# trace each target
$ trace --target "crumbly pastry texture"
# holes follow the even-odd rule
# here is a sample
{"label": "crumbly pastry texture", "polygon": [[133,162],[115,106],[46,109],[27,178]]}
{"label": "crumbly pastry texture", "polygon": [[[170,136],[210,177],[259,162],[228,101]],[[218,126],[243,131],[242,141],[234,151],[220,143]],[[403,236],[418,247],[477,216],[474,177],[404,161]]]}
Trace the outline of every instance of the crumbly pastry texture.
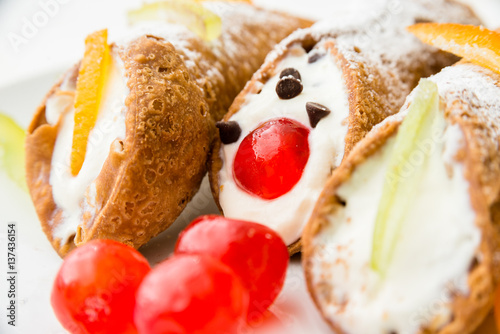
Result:
{"label": "crumbly pastry texture", "polygon": [[[471,264],[468,277],[469,295],[454,295],[450,307],[453,315],[450,322],[439,329],[421,328],[420,334],[437,333],[441,334],[458,333],[472,333],[481,323],[493,306],[495,289],[500,279],[500,260],[497,255],[500,250],[500,160],[498,153],[500,142],[500,75],[483,68],[463,62],[445,69],[440,73],[430,79],[437,83],[441,100],[444,105],[445,118],[449,124],[458,124],[465,137],[465,145],[454,158],[464,164],[465,178],[470,185],[469,191],[473,209],[476,215],[475,224],[481,232],[481,240],[474,260]],[[343,332],[323,311],[323,304],[334,301],[330,296],[332,287],[328,282],[327,276],[315,277],[312,270],[313,262],[327,264],[331,259],[322,259],[322,250],[315,246],[314,240],[330,223],[328,218],[342,206],[337,195],[337,189],[350,178],[356,168],[381,149],[388,139],[395,135],[406,114],[402,112],[388,118],[374,128],[353,150],[350,155],[333,174],[320,197],[313,214],[303,234],[303,262],[308,288],[313,299],[327,321],[339,334]],[[411,103],[413,97],[409,96],[407,104]]]}
{"label": "crumbly pastry texture", "polygon": [[[481,24],[474,13],[466,6],[447,0],[413,0],[401,2],[387,1],[386,6],[379,12],[372,11],[355,13],[351,16],[318,22],[310,28],[296,31],[276,46],[260,69],[237,97],[223,120],[227,121],[244,106],[250,95],[258,93],[263,84],[276,73],[280,60],[287,56],[294,45],[302,45],[305,50],[312,50],[320,41],[327,48],[340,69],[348,92],[349,106],[348,131],[345,140],[344,156],[348,155],[356,143],[364,137],[372,127],[391,115],[399,111],[406,97],[417,84],[420,78],[429,76],[457,61],[456,57],[432,47],[423,44],[406,31],[406,27],[417,22],[452,22],[468,24]],[[209,170],[213,195],[217,203],[220,193],[218,174],[224,163],[220,157],[221,143],[216,141],[212,153]],[[300,239],[288,248],[291,254],[301,251]]]}
{"label": "crumbly pastry texture", "polygon": [[[221,37],[210,43],[203,41],[184,27],[162,24],[137,30],[112,46],[117,51],[124,64],[130,93],[126,100],[126,139],[113,144],[103,168],[96,181],[96,212],[84,214],[74,236],[66,241],[54,237],[53,232],[63,218],[63,213],[55,204],[50,183],[51,161],[59,127],[48,124],[45,114],[45,105],[48,98],[60,91],[61,81],[54,86],[36,112],[28,131],[26,146],[27,179],[31,195],[44,231],[56,251],[63,257],[74,247],[96,238],[114,239],[138,248],[172,224],[196,192],[206,171],[206,162],[215,131],[215,121],[222,117],[236,95],[263,61],[267,53],[280,40],[297,28],[311,25],[308,21],[295,18],[284,14],[262,10],[249,5],[213,2],[205,5],[222,17],[223,24]],[[72,76],[76,82],[78,70],[77,65]]]}

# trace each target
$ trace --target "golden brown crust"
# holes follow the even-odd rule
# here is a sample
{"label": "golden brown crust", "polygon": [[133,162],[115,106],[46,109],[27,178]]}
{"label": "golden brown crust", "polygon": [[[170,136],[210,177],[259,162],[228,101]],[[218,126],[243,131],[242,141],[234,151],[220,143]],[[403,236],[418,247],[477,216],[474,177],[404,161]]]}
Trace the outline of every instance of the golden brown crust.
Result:
{"label": "golden brown crust", "polygon": [[[348,29],[344,31],[341,29],[319,34],[313,28],[307,29],[287,39],[275,48],[276,57],[269,57],[245,88],[235,99],[224,119],[226,121],[239,111],[246,102],[249,95],[256,94],[265,83],[274,75],[281,60],[289,54],[291,47],[298,44],[309,50],[321,42],[328,51],[341,71],[348,94],[349,107],[348,132],[345,138],[344,157],[348,156],[354,145],[366,135],[374,125],[379,123],[388,116],[400,111],[406,97],[417,84],[420,78],[429,76],[436,73],[442,68],[453,64],[459,58],[423,44],[413,42],[414,37],[404,31],[404,26],[396,26],[384,27],[385,31],[379,35],[370,36],[369,45],[365,47],[359,47],[361,39],[366,37],[366,27],[362,26],[357,30]],[[443,4],[428,4],[429,8],[423,13],[411,13],[413,20],[460,20],[466,23],[478,23],[477,18],[469,8],[445,0]],[[224,164],[220,155],[221,144],[217,136],[209,161],[209,174],[212,193],[219,207],[219,183],[218,175]],[[410,44],[408,50],[397,50],[372,54],[386,35],[393,37],[392,44],[396,45],[401,44],[403,48]],[[433,11],[438,8],[443,10],[447,5],[451,11],[456,11],[461,14],[456,18],[457,13],[449,14],[445,12],[444,17],[437,17]],[[301,251],[296,241],[294,248],[288,247],[291,254]]]}
{"label": "golden brown crust", "polygon": [[[442,334],[471,333],[484,319],[493,305],[495,288],[500,280],[500,259],[495,255],[500,249],[500,191],[493,197],[489,187],[482,180],[500,178],[500,161],[496,148],[500,140],[498,134],[487,139],[477,133],[488,133],[484,128],[489,126],[473,114],[470,109],[477,107],[466,100],[454,98],[448,95],[445,107],[445,116],[450,124],[459,124],[466,138],[464,148],[456,157],[465,165],[465,176],[470,185],[469,191],[473,207],[476,213],[475,225],[481,230],[482,239],[476,254],[476,260],[471,265],[468,280],[470,292],[467,296],[455,295],[451,307],[453,316],[451,322],[442,328],[434,329],[421,329],[421,334],[436,333]],[[303,233],[303,263],[308,290],[319,310],[323,313],[323,317],[337,333],[342,333],[339,327],[324,314],[318,299],[319,294],[328,294],[329,288],[316,286],[313,282],[311,259],[321,253],[321,249],[314,246],[314,239],[329,222],[328,218],[341,206],[336,195],[338,188],[349,179],[356,168],[379,150],[390,137],[396,134],[403,117],[396,117],[388,119],[366,136],[353,150],[350,155],[333,174],[326,186]],[[477,72],[487,73],[499,84],[500,75],[476,67]],[[491,122],[500,122],[498,117]],[[500,105],[491,107],[500,109]]]}
{"label": "golden brown crust", "polygon": [[42,228],[54,248],[61,256],[67,253],[75,247],[72,241],[60,246],[60,240],[54,237],[52,233],[53,227],[51,223],[54,220],[61,214],[55,204],[52,193],[52,187],[49,181],[50,177],[53,151],[58,132],[58,127],[48,124],[45,115],[45,108],[47,99],[57,92],[64,78],[68,76],[75,79],[78,74],[79,63],[70,69],[51,89],[45,97],[42,103],[37,109],[31,122],[28,127],[25,145],[26,155],[26,179],[29,191],[37,213],[41,221]]}
{"label": "golden brown crust", "polygon": [[[498,112],[500,105],[491,105],[490,108],[498,115],[492,119],[485,120],[481,115],[472,110],[478,108],[474,101],[448,96],[446,115],[449,122],[459,124],[465,135],[465,150],[463,158],[465,165],[465,176],[469,183],[472,205],[476,213],[476,219],[475,223],[481,231],[482,239],[478,251],[481,258],[471,269],[468,280],[470,291],[468,296],[456,296],[452,306],[454,320],[437,333],[439,334],[458,333],[470,333],[482,323],[493,305],[494,301],[494,292],[500,280],[500,260],[497,255],[500,250],[500,157],[498,153],[499,135],[492,126],[496,127],[499,121]],[[497,87],[500,87],[500,75],[476,66],[475,71],[494,80]]]}
{"label": "golden brown crust", "polygon": [[[99,238],[114,239],[138,248],[172,224],[197,191],[206,170],[206,161],[215,132],[215,120],[220,119],[228,108],[232,100],[257,68],[273,45],[297,28],[309,26],[311,22],[282,14],[260,10],[259,14],[270,19],[264,27],[249,14],[233,14],[228,10],[227,15],[232,16],[232,26],[225,24],[221,37],[210,45],[193,35],[183,35],[176,47],[162,36],[151,35],[143,36],[124,46],[113,46],[124,63],[130,93],[126,100],[126,139],[113,143],[108,157],[96,181],[96,215],[87,212],[74,237],[64,243],[54,237],[53,230],[62,220],[62,212],[55,204],[50,183],[51,163],[58,127],[49,125],[45,117],[45,99],[37,111],[30,127],[26,142],[27,180],[30,192],[45,233],[59,255],[64,256],[73,248],[90,240]],[[59,83],[49,93],[47,98],[59,89]],[[212,75],[216,70],[221,75]],[[240,5],[227,5],[236,8]]]}

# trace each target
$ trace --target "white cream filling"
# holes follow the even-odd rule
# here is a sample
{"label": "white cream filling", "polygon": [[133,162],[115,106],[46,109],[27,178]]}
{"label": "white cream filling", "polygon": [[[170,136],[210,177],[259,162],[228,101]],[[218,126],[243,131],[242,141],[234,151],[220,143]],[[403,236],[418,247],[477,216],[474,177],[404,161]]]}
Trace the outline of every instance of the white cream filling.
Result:
{"label": "white cream filling", "polygon": [[[96,194],[94,181],[99,175],[115,140],[124,140],[126,133],[126,127],[125,118],[126,114],[125,99],[129,94],[123,62],[117,53],[112,50],[109,72],[99,108],[97,121],[88,138],[87,151],[83,165],[78,175],[74,177],[70,170],[70,159],[71,155],[74,125],[74,98],[67,94],[60,94],[54,95],[48,99],[46,107],[46,115],[48,123],[54,125],[60,120],[59,130],[52,158],[52,166],[50,178],[55,204],[63,211],[62,220],[54,229],[53,234],[55,238],[60,238],[63,243],[76,232],[77,228],[82,222],[82,214],[87,213],[94,215],[98,210],[95,206],[95,200]],[[60,89],[74,92],[75,87],[70,87],[64,82]]]}
{"label": "white cream filling", "polygon": [[[223,145],[220,153],[223,161],[223,167],[219,174],[220,196],[219,201],[226,217],[249,220],[263,224],[277,231],[288,245],[299,239],[306,223],[332,169],[341,163],[344,153],[344,139],[347,133],[347,119],[349,112],[348,97],[342,75],[333,58],[324,48],[320,47],[318,51],[326,53],[324,57],[311,64],[308,63],[308,56],[302,48],[298,46],[278,64],[276,74],[263,85],[261,93],[249,95],[245,104],[231,119],[239,124],[242,130],[242,134],[237,142],[229,145]],[[233,175],[233,161],[241,141],[261,124],[269,120],[283,117],[294,119],[311,130],[309,137],[310,155],[301,179],[291,191],[274,200],[265,200],[244,191],[236,184]],[[297,69],[301,74],[303,89],[301,94],[290,100],[280,100],[275,91],[281,70],[290,67]],[[311,128],[305,106],[307,102],[315,102],[323,105],[330,109],[331,113],[320,121],[315,129]]]}
{"label": "white cream filling", "polygon": [[[337,194],[346,201],[346,206],[329,219],[331,223],[313,241],[314,245],[324,249],[321,253],[317,253],[312,260],[313,285],[325,283],[332,288],[333,299],[329,299],[324,293],[318,293],[317,297],[325,314],[329,318],[347,333],[394,333],[403,334],[418,333],[421,328],[431,324],[438,328],[447,323],[452,315],[449,306],[452,293],[467,295],[469,288],[467,284],[468,270],[481,238],[480,230],[475,225],[475,214],[471,205],[468,183],[464,177],[464,166],[453,159],[457,152],[464,143],[464,136],[458,125],[447,125],[442,117],[443,138],[430,141],[416,153],[409,168],[424,168],[418,187],[418,197],[409,199],[411,204],[397,242],[394,255],[385,278],[381,279],[370,267],[375,219],[382,192],[387,165],[396,138],[390,138],[383,148],[356,169],[349,180],[338,189]],[[418,162],[425,152],[430,152],[430,158],[423,164]]]}

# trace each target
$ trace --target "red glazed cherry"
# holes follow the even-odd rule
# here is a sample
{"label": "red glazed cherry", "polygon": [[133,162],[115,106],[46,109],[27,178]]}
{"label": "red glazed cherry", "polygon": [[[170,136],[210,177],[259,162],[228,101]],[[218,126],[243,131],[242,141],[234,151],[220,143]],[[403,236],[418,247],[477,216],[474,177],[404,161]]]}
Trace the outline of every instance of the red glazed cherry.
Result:
{"label": "red glazed cherry", "polygon": [[243,286],[240,280],[231,269],[212,257],[199,255],[176,255],[158,265],[146,276],[137,293],[134,319],[140,334],[191,334],[236,333],[238,328],[243,324],[248,310],[248,292]]}
{"label": "red glazed cherry", "polygon": [[58,319],[64,327],[72,334],[100,333],[126,333],[131,334],[137,332],[133,322],[133,314],[135,303],[135,294],[145,275],[150,271],[150,267],[146,259],[134,249],[118,242],[109,240],[95,240],[72,251],[65,259],[56,277],[51,294],[51,304]]}
{"label": "red glazed cherry", "polygon": [[202,254],[210,255],[230,267],[240,278],[250,293],[250,306],[248,316],[249,321],[258,319],[275,300],[282,288],[285,280],[289,257],[286,245],[276,232],[265,226],[254,223],[229,219],[219,216],[201,216],[192,222],[181,234],[176,246],[175,253]]}
{"label": "red glazed cherry", "polygon": [[300,179],[309,157],[309,146],[308,141],[309,129],[296,121],[284,118],[268,121],[260,126],[244,138],[236,154],[233,166],[234,176],[237,184],[246,191],[267,200],[275,199],[291,190]]}

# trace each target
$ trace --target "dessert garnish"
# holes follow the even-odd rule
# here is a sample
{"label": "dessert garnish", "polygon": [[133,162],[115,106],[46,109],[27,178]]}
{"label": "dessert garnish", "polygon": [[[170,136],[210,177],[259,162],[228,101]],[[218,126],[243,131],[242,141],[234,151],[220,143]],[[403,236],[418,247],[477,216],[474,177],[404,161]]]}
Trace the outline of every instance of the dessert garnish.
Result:
{"label": "dessert garnish", "polygon": [[23,189],[27,189],[25,178],[25,164],[24,143],[26,135],[25,131],[11,118],[4,114],[0,113],[0,168],[3,168],[6,172],[8,177]]}
{"label": "dessert garnish", "polygon": [[280,99],[287,99],[285,100],[291,99],[299,95],[303,91],[303,86],[300,79],[298,79],[290,75],[289,75],[280,79],[277,84],[276,88],[276,92]]}
{"label": "dessert garnish", "polygon": [[237,333],[240,326],[244,323],[246,314],[248,310],[248,293],[241,281],[231,269],[220,261],[207,255],[197,254],[180,254],[172,257],[156,266],[144,279],[137,292],[134,319],[140,334],[183,333]]}
{"label": "dessert garnish", "polygon": [[131,247],[112,240],[94,240],[72,251],[65,259],[56,276],[51,293],[51,304],[56,315],[63,327],[73,334],[88,333],[136,333],[133,316],[135,303],[135,294],[145,275],[150,271],[150,267],[146,259],[137,251]]}
{"label": "dessert garnish", "polygon": [[301,76],[299,71],[293,68],[287,68],[283,70],[282,70],[279,77],[281,79],[288,76],[292,76],[294,78],[298,80],[301,80]]}
{"label": "dessert garnish", "polygon": [[466,60],[494,71],[500,74],[500,33],[485,28],[481,26],[467,25],[447,23],[420,23],[408,27],[408,30],[425,43],[432,45],[466,59]]}
{"label": "dessert garnish", "polygon": [[241,134],[241,128],[237,122],[235,121],[230,121],[226,122],[220,121],[216,123],[216,126],[219,130],[220,138],[222,143],[227,145],[236,142],[239,138]]}
{"label": "dessert garnish", "polygon": [[316,62],[320,59],[325,56],[325,53],[316,51],[310,55],[308,59],[308,63],[311,64]]}
{"label": "dessert garnish", "polygon": [[176,245],[175,254],[204,254],[212,256],[230,267],[241,279],[245,287],[249,290],[250,304],[247,318],[249,322],[255,322],[276,299],[284,284],[289,258],[288,251],[286,245],[276,232],[266,226],[250,222],[230,219],[220,216],[210,215],[197,218],[182,232]]}

